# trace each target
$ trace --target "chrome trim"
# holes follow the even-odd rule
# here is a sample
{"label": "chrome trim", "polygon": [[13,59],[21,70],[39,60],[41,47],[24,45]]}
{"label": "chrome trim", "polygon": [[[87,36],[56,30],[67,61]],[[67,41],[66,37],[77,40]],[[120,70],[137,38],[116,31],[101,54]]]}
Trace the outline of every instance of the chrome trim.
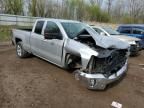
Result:
{"label": "chrome trim", "polygon": [[[76,79],[78,80],[82,83],[89,89],[97,89],[101,90],[105,89],[107,85],[121,78],[123,75],[127,70],[128,62],[127,64],[128,60],[127,60],[124,66],[118,71],[116,72],[118,73],[113,74],[107,78],[102,74],[88,74],[83,72],[79,70],[78,70],[74,73],[76,74],[78,78]],[[95,85],[91,85],[90,83],[91,81],[89,80],[95,80]]]}

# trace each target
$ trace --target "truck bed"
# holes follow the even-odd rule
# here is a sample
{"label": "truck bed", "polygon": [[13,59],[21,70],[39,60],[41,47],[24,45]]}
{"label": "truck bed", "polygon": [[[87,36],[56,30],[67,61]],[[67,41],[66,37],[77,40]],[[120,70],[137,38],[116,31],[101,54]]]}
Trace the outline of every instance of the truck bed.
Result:
{"label": "truck bed", "polygon": [[13,37],[17,38],[15,37],[20,38],[24,38],[28,36],[28,38],[31,34],[31,30],[29,29],[12,29]]}
{"label": "truck bed", "polygon": [[21,40],[23,41],[23,47],[28,51],[30,51],[30,44],[31,30],[29,29],[12,29],[12,42],[15,46],[18,38],[18,40]]}
{"label": "truck bed", "polygon": [[31,32],[32,30],[32,28],[27,28],[29,29],[23,28],[19,28],[16,30],[19,30]]}

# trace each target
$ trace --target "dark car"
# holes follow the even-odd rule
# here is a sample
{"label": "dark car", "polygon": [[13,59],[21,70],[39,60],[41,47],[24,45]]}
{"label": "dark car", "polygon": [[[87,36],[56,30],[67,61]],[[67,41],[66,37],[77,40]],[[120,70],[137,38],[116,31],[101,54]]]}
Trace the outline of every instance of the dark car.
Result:
{"label": "dark car", "polygon": [[144,24],[127,24],[123,25],[120,25],[117,30],[119,32],[122,34],[129,36],[134,37],[141,39],[140,44],[143,49],[144,47]]}

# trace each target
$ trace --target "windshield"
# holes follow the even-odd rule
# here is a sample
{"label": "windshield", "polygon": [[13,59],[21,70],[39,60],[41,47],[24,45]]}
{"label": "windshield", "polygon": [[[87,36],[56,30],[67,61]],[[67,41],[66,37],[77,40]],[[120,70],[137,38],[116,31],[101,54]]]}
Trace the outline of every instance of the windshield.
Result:
{"label": "windshield", "polygon": [[120,33],[110,28],[108,28],[104,27],[103,29],[111,35],[120,35]]}
{"label": "windshield", "polygon": [[73,38],[77,36],[77,34],[81,32],[86,26],[84,24],[80,23],[64,22],[61,23],[69,38],[73,39]]}

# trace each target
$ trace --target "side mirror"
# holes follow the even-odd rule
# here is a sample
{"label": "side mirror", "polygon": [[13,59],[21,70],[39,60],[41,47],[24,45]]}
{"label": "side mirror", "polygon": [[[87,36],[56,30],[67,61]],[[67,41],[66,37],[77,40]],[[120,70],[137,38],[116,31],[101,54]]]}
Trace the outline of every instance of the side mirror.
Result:
{"label": "side mirror", "polygon": [[105,36],[107,35],[103,32],[101,32],[100,35]]}
{"label": "side mirror", "polygon": [[57,39],[62,40],[63,39],[61,33],[49,33],[45,32],[44,34],[44,38],[47,39],[52,40],[53,39]]}

